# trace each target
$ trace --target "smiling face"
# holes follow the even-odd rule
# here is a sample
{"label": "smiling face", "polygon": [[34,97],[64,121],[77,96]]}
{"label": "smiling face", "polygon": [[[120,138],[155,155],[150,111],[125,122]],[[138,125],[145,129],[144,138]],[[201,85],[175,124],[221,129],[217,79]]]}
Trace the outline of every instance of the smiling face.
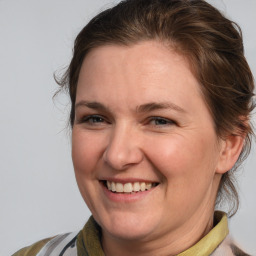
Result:
{"label": "smiling face", "polygon": [[194,230],[199,218],[204,221],[200,235],[212,219],[213,210],[220,177],[218,170],[221,145],[215,133],[213,121],[201,94],[198,82],[192,73],[186,59],[157,42],[143,42],[129,47],[113,45],[99,47],[91,51],[86,57],[81,69],[78,83],[76,100],[75,119],[72,135],[72,155],[77,182],[82,195],[92,214],[103,230],[103,235],[121,239],[148,241],[166,237],[170,239],[179,236],[185,236]]}

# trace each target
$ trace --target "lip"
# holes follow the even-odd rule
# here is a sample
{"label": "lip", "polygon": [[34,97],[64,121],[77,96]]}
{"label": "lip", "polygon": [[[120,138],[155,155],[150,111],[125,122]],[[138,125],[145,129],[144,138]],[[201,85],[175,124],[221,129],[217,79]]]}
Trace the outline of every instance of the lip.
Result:
{"label": "lip", "polygon": [[99,181],[108,181],[112,182],[125,184],[126,183],[144,182],[147,183],[159,183],[159,181],[151,180],[142,179],[138,178],[111,178],[104,177],[104,178],[99,179]]}
{"label": "lip", "polygon": [[[150,195],[157,187],[152,187],[151,189],[143,191],[131,193],[114,193],[109,190],[108,189],[101,180],[100,182],[99,182],[105,195],[110,201],[119,203],[123,202],[124,203],[130,203],[142,200],[146,197]],[[143,182],[150,182],[148,183],[152,182],[147,180],[148,181],[140,180],[136,179],[135,181],[131,181],[131,179],[124,181],[124,179],[120,180],[116,179],[107,179],[110,181],[119,182],[124,184],[130,182],[134,182],[138,181]]]}

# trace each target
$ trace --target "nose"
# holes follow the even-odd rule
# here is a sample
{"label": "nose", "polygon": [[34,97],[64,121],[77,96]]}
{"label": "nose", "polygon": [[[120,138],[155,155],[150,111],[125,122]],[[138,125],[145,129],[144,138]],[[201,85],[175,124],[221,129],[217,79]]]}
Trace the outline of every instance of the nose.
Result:
{"label": "nose", "polygon": [[131,166],[138,164],[143,160],[143,152],[140,146],[140,139],[138,134],[130,127],[115,127],[112,132],[108,142],[108,144],[103,154],[103,158],[105,162],[115,170],[124,170]]}

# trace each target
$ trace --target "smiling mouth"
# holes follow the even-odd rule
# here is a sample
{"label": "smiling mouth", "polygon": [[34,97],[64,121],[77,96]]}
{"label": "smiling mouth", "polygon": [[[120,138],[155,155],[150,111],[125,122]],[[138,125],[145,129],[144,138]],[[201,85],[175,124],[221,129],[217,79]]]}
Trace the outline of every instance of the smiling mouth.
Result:
{"label": "smiling mouth", "polygon": [[122,183],[110,181],[103,180],[105,181],[102,181],[104,186],[110,191],[114,193],[136,193],[146,191],[151,189],[160,184],[155,182],[154,183],[142,182],[134,182]]}

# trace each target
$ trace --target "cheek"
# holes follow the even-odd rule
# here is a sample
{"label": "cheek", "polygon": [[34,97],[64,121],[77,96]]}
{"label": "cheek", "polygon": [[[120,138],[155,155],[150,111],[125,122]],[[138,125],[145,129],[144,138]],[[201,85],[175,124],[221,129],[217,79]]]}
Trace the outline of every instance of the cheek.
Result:
{"label": "cheek", "polygon": [[147,145],[148,150],[147,153],[148,157],[152,162],[155,167],[167,180],[167,182],[176,183],[174,182],[186,184],[187,182],[187,186],[191,186],[191,182],[197,182],[201,183],[205,182],[205,179],[210,179],[213,177],[215,169],[215,161],[214,159],[217,154],[216,150],[213,145],[214,139],[209,136],[196,137],[194,136],[181,136],[175,135],[168,138],[162,138],[158,139],[157,143],[153,143],[154,147]]}
{"label": "cheek", "polygon": [[161,174],[163,181],[163,187],[165,190],[165,198],[167,201],[168,208],[173,209],[178,215],[182,212],[186,212],[188,215],[193,213],[206,199],[211,197],[214,182],[215,166],[213,159],[214,155],[214,147],[210,146],[209,141],[197,139],[196,140],[177,136],[169,140],[159,140],[157,144],[148,151],[148,156],[156,169]]}
{"label": "cheek", "polygon": [[94,202],[96,202],[95,197],[98,193],[97,188],[98,188],[97,169],[99,169],[99,160],[101,156],[102,151],[100,145],[102,145],[99,140],[99,138],[85,132],[81,130],[74,126],[72,133],[72,157],[75,174],[77,183],[81,194],[84,200],[91,211],[94,212],[96,207]]}
{"label": "cheek", "polygon": [[94,175],[95,173],[95,168],[99,159],[100,159],[102,152],[103,145],[102,141],[101,136],[93,136],[92,134],[88,133],[82,131],[77,128],[73,128],[72,135],[72,158],[75,172],[76,176],[82,175],[83,176],[87,176]]}

